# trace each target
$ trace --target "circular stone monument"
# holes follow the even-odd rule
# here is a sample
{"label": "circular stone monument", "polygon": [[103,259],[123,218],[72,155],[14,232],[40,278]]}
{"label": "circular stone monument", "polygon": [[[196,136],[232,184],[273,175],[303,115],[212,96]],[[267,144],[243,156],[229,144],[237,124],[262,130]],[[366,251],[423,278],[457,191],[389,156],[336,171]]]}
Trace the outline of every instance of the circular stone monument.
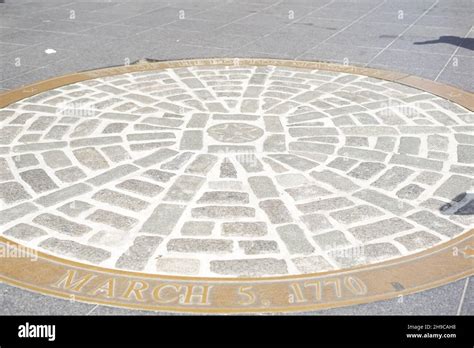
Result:
{"label": "circular stone monument", "polygon": [[[472,94],[402,74],[318,63],[273,60],[241,59],[237,67],[232,59],[165,62],[99,70],[56,78],[2,95],[0,142],[0,219],[3,250],[27,251],[26,257],[7,257],[0,267],[2,281],[56,296],[73,296],[83,301],[146,309],[214,312],[283,311],[333,307],[391,297],[435,286],[472,273],[472,227],[474,223],[474,122]],[[38,258],[34,264],[27,256]]]}

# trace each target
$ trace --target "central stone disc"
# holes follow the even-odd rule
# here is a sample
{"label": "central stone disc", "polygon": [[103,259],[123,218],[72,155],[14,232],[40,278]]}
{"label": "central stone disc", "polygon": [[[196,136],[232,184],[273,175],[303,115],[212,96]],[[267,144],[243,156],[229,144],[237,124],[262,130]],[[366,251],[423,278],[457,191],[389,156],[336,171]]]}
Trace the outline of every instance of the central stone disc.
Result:
{"label": "central stone disc", "polygon": [[258,139],[263,136],[264,133],[262,129],[252,125],[243,123],[223,123],[210,127],[207,131],[209,135],[216,140],[221,142],[234,143],[244,143],[251,142]]}

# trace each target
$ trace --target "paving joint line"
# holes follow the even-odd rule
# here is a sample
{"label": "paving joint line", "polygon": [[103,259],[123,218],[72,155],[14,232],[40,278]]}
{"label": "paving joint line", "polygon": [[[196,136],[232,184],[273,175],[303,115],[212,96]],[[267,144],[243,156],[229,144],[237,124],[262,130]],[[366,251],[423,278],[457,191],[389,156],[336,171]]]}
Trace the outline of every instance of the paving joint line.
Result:
{"label": "paving joint line", "polygon": [[365,64],[366,67],[370,64],[379,56],[392,45],[409,30],[430,11],[434,7],[439,3],[439,0],[438,0],[434,3],[425,11],[412,23],[404,30],[393,40],[384,48],[373,57],[370,61]]}
{"label": "paving joint line", "polygon": [[343,32],[358,22],[381,6],[386,3],[386,0],[385,0],[379,4],[368,12],[363,15],[350,23],[335,33],[334,33],[327,38],[320,42],[316,45],[305,51],[295,57],[295,60],[298,60],[302,56],[308,52],[322,45],[335,36]]}
{"label": "paving joint line", "polygon": [[457,312],[458,317],[460,314],[461,316],[461,313],[465,297],[467,290],[468,285],[470,280],[470,277],[467,277],[464,285],[463,290],[460,301]]}
{"label": "paving joint line", "polygon": [[468,32],[467,32],[459,44],[449,58],[446,63],[438,74],[434,80],[435,81],[439,80],[438,79],[445,70],[449,63],[453,58],[456,54],[463,43],[474,27],[472,25],[470,29]]}

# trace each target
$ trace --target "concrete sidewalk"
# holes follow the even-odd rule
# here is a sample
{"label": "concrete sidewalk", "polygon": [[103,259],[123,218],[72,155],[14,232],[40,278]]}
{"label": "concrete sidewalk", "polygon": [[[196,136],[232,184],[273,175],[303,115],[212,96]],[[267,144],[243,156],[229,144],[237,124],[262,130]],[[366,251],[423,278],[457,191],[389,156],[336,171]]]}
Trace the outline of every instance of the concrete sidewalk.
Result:
{"label": "concrete sidewalk", "polygon": [[171,3],[164,1],[77,2],[63,1],[28,2],[7,0],[0,7],[0,88],[6,90],[63,74],[115,65],[122,65],[143,58],[162,60],[205,57],[265,57],[308,60],[319,60],[405,72],[471,90],[474,83],[474,32],[472,28],[473,6],[470,0],[426,0],[420,1],[398,0],[391,1],[375,0],[306,0],[290,1],[262,0],[258,1],[180,0]]}

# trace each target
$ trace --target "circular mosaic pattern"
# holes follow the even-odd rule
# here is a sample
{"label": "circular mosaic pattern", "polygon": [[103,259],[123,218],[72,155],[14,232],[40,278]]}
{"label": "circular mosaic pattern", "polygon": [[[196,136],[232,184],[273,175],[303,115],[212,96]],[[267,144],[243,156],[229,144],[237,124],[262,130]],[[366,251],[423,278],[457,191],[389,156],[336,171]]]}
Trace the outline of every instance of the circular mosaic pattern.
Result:
{"label": "circular mosaic pattern", "polygon": [[397,258],[430,248],[460,235],[474,224],[472,190],[474,182],[474,115],[465,108],[429,93],[391,82],[354,74],[288,67],[243,65],[239,66],[197,66],[127,73],[88,80],[49,90],[6,106],[0,112],[2,127],[0,131],[0,189],[2,234],[8,238],[46,253],[104,267],[161,274],[224,277],[294,275],[343,269]]}
{"label": "circular mosaic pattern", "polygon": [[242,143],[251,142],[261,137],[264,133],[262,129],[248,124],[240,123],[221,123],[223,124],[216,125],[209,128],[207,132],[212,138],[221,142],[236,143]]}

